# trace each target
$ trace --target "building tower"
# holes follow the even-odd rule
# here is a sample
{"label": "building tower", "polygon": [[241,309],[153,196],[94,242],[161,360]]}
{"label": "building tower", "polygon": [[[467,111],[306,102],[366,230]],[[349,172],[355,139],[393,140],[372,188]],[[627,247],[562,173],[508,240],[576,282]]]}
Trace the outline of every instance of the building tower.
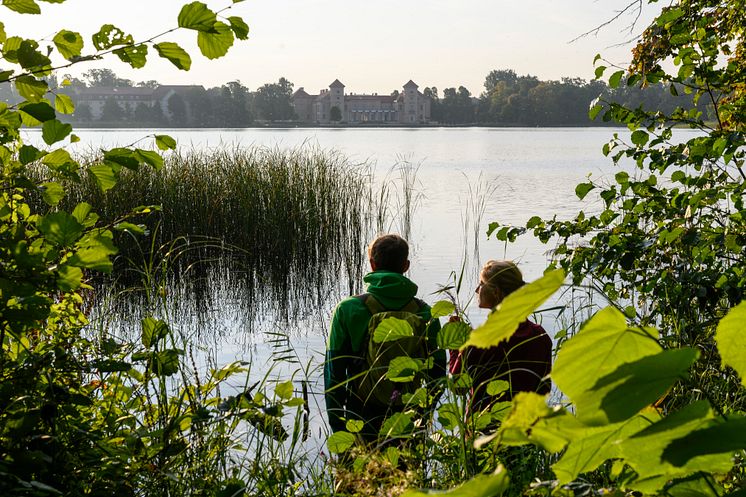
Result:
{"label": "building tower", "polygon": [[419,113],[419,98],[418,85],[411,80],[409,80],[403,87],[403,106],[402,113],[400,117],[400,122],[407,124],[414,124],[420,122]]}
{"label": "building tower", "polygon": [[331,117],[331,108],[336,107],[341,111],[341,120],[346,122],[347,118],[345,108],[345,96],[344,91],[345,85],[341,83],[337,78],[329,86],[330,101],[329,104],[329,117]]}

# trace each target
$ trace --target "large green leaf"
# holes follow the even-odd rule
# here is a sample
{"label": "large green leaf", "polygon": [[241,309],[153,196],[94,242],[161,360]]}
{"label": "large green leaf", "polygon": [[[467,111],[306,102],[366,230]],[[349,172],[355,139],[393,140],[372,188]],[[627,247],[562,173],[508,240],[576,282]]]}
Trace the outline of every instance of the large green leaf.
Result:
{"label": "large green leaf", "polygon": [[222,57],[227,53],[229,48],[233,45],[234,39],[233,33],[228,25],[217,20],[214,25],[213,30],[209,32],[205,31],[199,31],[197,40],[198,46],[202,54],[209,59],[214,59]]}
{"label": "large green leaf", "polygon": [[53,39],[55,45],[60,53],[64,58],[69,60],[80,55],[84,45],[84,41],[81,35],[76,32],[66,30],[62,30],[57,33]]}
{"label": "large green leaf", "polygon": [[53,169],[58,169],[64,166],[75,162],[67,151],[63,149],[57,149],[43,156],[42,163],[43,163]]}
{"label": "large green leaf", "polygon": [[623,314],[614,308],[607,308],[600,311],[584,325],[578,333],[564,344],[560,350],[552,370],[551,376],[557,385],[570,399],[574,400],[593,388],[597,381],[616,370],[620,365],[659,353],[662,349],[657,342],[657,331],[653,329],[628,328]]}
{"label": "large green leaf", "polygon": [[154,151],[139,149],[135,149],[134,155],[138,160],[139,162],[147,164],[154,168],[157,171],[161,169],[163,165],[163,159],[160,154]]}
{"label": "large green leaf", "polygon": [[601,425],[623,421],[633,416],[642,409],[658,400],[671,386],[676,381],[685,377],[688,369],[698,357],[698,351],[688,348],[665,350],[654,355],[646,356],[633,362],[623,364],[610,373],[602,377],[589,389],[573,397],[579,419],[588,425]]}
{"label": "large green leaf", "polygon": [[411,337],[415,334],[412,326],[408,321],[394,317],[389,317],[382,320],[374,331],[373,340],[376,343],[382,343],[396,340],[407,337]]}
{"label": "large green leaf", "polygon": [[471,336],[464,346],[473,346],[483,348],[488,348],[494,346],[507,339],[515,332],[520,324],[545,301],[561,287],[565,277],[564,271],[560,269],[547,272],[543,277],[529,284],[525,285],[505,298],[496,311],[491,314],[483,325],[472,331]]}
{"label": "large green leaf", "polygon": [[77,267],[66,265],[58,266],[57,273],[56,284],[61,291],[75,291],[81,286],[83,278],[83,273],[81,269]]}
{"label": "large green leaf", "polygon": [[455,306],[452,302],[445,300],[436,302],[431,309],[431,318],[438,318],[450,315],[455,311]]}
{"label": "large green leaf", "polygon": [[717,346],[724,364],[733,368],[740,376],[742,385],[746,387],[746,301],[739,304],[728,312],[728,313],[718,324],[715,338]]}
{"label": "large green leaf", "polygon": [[105,164],[94,164],[87,169],[94,177],[100,189],[105,192],[110,189],[115,185],[117,180],[114,172],[111,167]]}
{"label": "large green leaf", "polygon": [[165,42],[154,45],[160,57],[166,58],[179,69],[188,71],[190,69],[192,61],[188,53],[177,44],[170,42]]}
{"label": "large green leaf", "polygon": [[471,327],[463,322],[459,321],[446,323],[437,334],[437,344],[440,349],[458,349],[464,345],[468,341],[471,331]]}
{"label": "large green leaf", "polygon": [[638,473],[637,479],[630,484],[631,488],[648,493],[655,493],[669,480],[686,476],[699,471],[711,473],[726,473],[732,466],[731,453],[698,456],[688,460],[683,466],[675,466],[662,458],[665,451],[675,440],[680,439],[694,431],[717,425],[709,405],[703,400],[692,404],[679,411],[674,413],[619,443],[620,456]]}
{"label": "large green leaf", "polygon": [[85,243],[81,243],[79,247],[68,260],[68,264],[84,268],[105,272],[111,272],[113,266],[109,256],[115,255],[118,251],[110,237],[103,234],[91,234],[86,239]]}
{"label": "large green leaf", "polygon": [[64,123],[56,119],[54,119],[44,122],[42,129],[42,136],[44,141],[49,145],[51,145],[66,138],[72,131],[72,124]]}
{"label": "large green leaf", "polygon": [[59,93],[55,95],[54,103],[55,109],[59,112],[65,114],[71,114],[75,111],[75,106],[72,100],[69,96],[64,94]]}
{"label": "large green leaf", "polygon": [[196,1],[182,7],[178,17],[178,23],[179,27],[201,31],[211,31],[217,19],[216,14],[212,11],[202,2]]}
{"label": "large green leaf", "polygon": [[170,329],[168,325],[165,321],[149,316],[142,319],[141,322],[142,332],[141,341],[144,347],[149,348],[168,336],[170,332]]}
{"label": "large green leaf", "polygon": [[28,103],[20,106],[19,109],[23,123],[28,126],[36,126],[41,123],[55,119],[56,113],[46,100],[43,100],[36,103]]}
{"label": "large green leaf", "polygon": [[44,238],[57,245],[62,247],[66,247],[72,245],[79,239],[83,232],[83,227],[73,216],[68,213],[63,211],[59,211],[43,216],[40,220],[38,225],[39,231],[43,234]]}
{"label": "large green leaf", "polygon": [[93,43],[97,50],[107,50],[115,46],[122,45],[129,45],[133,43],[133,37],[115,26],[111,24],[104,24],[97,33],[92,36]]}
{"label": "large green leaf", "polygon": [[567,432],[571,441],[559,461],[551,466],[561,485],[575,480],[582,473],[594,470],[606,460],[620,457],[619,443],[648,427],[656,417],[656,413],[649,413],[639,415],[623,422],[599,427],[584,427],[580,430],[576,425],[574,432]]}
{"label": "large green leaf", "polygon": [[155,142],[158,149],[163,151],[168,150],[175,150],[177,144],[175,139],[168,135],[155,135]]}
{"label": "large green leaf", "polygon": [[677,467],[685,466],[694,458],[707,455],[722,454],[732,454],[740,450],[746,449],[746,418],[739,416],[735,416],[706,428],[693,431],[669,444],[662,453],[663,460]]}
{"label": "large green leaf", "polygon": [[501,465],[495,473],[486,475],[478,475],[468,481],[457,487],[447,491],[433,490],[408,490],[402,494],[402,497],[429,497],[437,495],[451,497],[497,497],[502,495],[508,490],[509,484],[509,479],[507,473]]}
{"label": "large green leaf", "polygon": [[63,188],[59,183],[55,182],[46,182],[39,185],[43,199],[48,205],[52,206],[57,205],[60,201],[65,196],[65,192]]}
{"label": "large green leaf", "polygon": [[337,431],[331,435],[327,440],[327,447],[332,454],[340,454],[344,452],[354,445],[355,441],[355,435],[345,431]]}
{"label": "large green leaf", "polygon": [[244,40],[248,39],[249,30],[249,26],[244,22],[242,18],[235,16],[229,16],[228,20],[236,38],[240,40]]}
{"label": "large green leaf", "polygon": [[410,357],[404,356],[394,358],[390,361],[388,370],[386,374],[387,379],[393,382],[409,382],[413,380],[417,372],[419,372],[422,367],[422,363],[419,361]]}
{"label": "large green leaf", "polygon": [[3,5],[11,10],[24,14],[40,14],[41,10],[38,4],[33,0],[2,0]]}
{"label": "large green leaf", "polygon": [[137,69],[145,66],[147,61],[148,46],[144,44],[135,44],[133,45],[127,45],[112,52],[119,57],[119,59],[128,64],[132,67]]}
{"label": "large green leaf", "polygon": [[414,425],[412,420],[413,414],[409,412],[396,412],[385,420],[380,430],[380,434],[387,437],[401,437],[399,436],[410,434],[414,428]]}
{"label": "large green leaf", "polygon": [[16,88],[20,96],[31,102],[38,102],[42,100],[48,89],[48,85],[45,81],[36,79],[32,76],[19,76],[15,81]]}

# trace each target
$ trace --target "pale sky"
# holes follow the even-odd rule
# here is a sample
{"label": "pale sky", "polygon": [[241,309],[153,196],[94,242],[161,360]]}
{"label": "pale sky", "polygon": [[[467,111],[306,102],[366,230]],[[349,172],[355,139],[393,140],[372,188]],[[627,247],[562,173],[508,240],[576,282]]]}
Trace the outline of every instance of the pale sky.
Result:
{"label": "pale sky", "polygon": [[[313,94],[339,77],[349,93],[389,93],[411,79],[421,86],[444,88],[465,85],[475,96],[482,92],[485,75],[492,69],[510,69],[544,79],[567,77],[593,78],[593,57],[599,52],[614,63],[628,62],[631,45],[612,47],[637,35],[652,17],[648,10],[632,34],[626,29],[634,18],[626,15],[595,37],[590,36],[569,44],[570,40],[610,18],[629,0],[436,0],[422,1],[366,0],[249,0],[235,5],[228,15],[240,15],[252,29],[247,41],[236,41],[226,57],[213,61],[206,60],[196,48],[196,32],[172,33],[161,40],[179,42],[193,57],[191,72],[180,71],[150,49],[148,66],[136,71],[114,57],[96,63],[83,63],[67,71],[77,75],[93,67],[110,67],[120,76],[138,81],[153,79],[170,84],[201,84],[208,87],[238,79],[252,90],[263,84],[284,77]],[[63,5],[41,2],[42,16],[16,14],[0,6],[0,18],[8,34],[50,40],[60,28],[81,32],[91,50],[90,36],[103,24],[112,23],[141,41],[175,26],[182,0],[129,0],[120,3],[107,0],[67,0]],[[230,0],[203,0],[214,11],[230,4]]]}

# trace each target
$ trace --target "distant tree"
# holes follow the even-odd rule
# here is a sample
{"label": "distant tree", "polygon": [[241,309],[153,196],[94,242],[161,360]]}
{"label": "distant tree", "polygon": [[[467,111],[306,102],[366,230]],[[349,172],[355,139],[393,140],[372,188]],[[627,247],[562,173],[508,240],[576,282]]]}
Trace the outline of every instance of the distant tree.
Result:
{"label": "distant tree", "polygon": [[62,80],[70,83],[70,86],[77,87],[86,87],[87,85],[85,81],[69,74],[64,74]]}
{"label": "distant tree", "polygon": [[332,106],[330,109],[330,120],[336,122],[338,122],[342,120],[342,113],[339,107],[337,106]]}
{"label": "distant tree", "polygon": [[159,104],[153,104],[141,103],[135,107],[132,118],[135,123],[143,125],[157,125],[162,124],[166,121]]}
{"label": "distant tree", "polygon": [[184,100],[191,111],[191,120],[190,125],[197,127],[216,127],[220,125],[216,116],[216,112],[223,112],[217,109],[216,98],[211,94],[217,89],[206,90],[202,87],[188,88],[183,95]]}
{"label": "distant tree", "polygon": [[443,93],[443,98],[440,102],[440,121],[449,124],[466,124],[473,123],[475,119],[476,111],[475,105],[468,89],[462,86],[458,88],[446,88]]}
{"label": "distant tree", "polygon": [[133,83],[131,80],[119,78],[111,69],[92,69],[84,73],[83,74],[88,86],[93,87],[132,87]]}
{"label": "distant tree", "polygon": [[170,122],[179,126],[188,125],[187,120],[187,111],[186,104],[182,96],[177,93],[173,93],[167,100],[167,108],[170,115]]}
{"label": "distant tree", "polygon": [[392,91],[390,95],[391,96],[396,100],[400,95],[400,94],[399,90],[396,90],[396,89]]}
{"label": "distant tree", "polygon": [[256,91],[254,95],[254,105],[260,117],[269,121],[287,120],[291,120],[297,117],[293,108],[292,103],[293,83],[284,78],[280,78],[278,83],[265,84]]}
{"label": "distant tree", "polygon": [[141,81],[136,84],[137,87],[147,88],[154,89],[158,88],[160,85],[159,81],[153,80],[150,80],[146,81]]}
{"label": "distant tree", "polygon": [[102,113],[100,119],[101,121],[110,122],[114,122],[121,121],[126,115],[125,110],[118,104],[116,100],[112,98],[108,98],[105,102],[102,109]]}
{"label": "distant tree", "polygon": [[89,105],[85,102],[81,102],[76,104],[75,109],[73,115],[74,119],[78,121],[91,121],[93,118],[91,109]]}

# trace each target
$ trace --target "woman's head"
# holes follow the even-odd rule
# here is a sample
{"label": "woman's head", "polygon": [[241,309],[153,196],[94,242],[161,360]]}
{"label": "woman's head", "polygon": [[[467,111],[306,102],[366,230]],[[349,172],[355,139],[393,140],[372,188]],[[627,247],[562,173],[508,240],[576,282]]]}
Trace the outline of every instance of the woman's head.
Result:
{"label": "woman's head", "polygon": [[506,260],[491,260],[486,262],[480,272],[480,283],[476,290],[478,297],[478,303],[480,308],[492,308],[499,304],[505,297],[524,285],[522,274],[514,262]]}

